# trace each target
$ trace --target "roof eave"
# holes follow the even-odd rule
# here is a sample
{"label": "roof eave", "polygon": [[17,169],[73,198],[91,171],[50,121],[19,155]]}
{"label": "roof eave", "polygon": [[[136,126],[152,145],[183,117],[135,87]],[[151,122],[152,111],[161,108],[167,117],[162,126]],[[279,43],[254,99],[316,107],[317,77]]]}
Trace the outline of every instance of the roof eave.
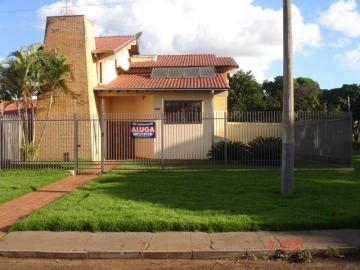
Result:
{"label": "roof eave", "polygon": [[95,91],[214,91],[212,90],[219,91],[225,91],[230,89],[229,87],[225,88],[110,88],[100,87],[98,86],[93,89]]}
{"label": "roof eave", "polygon": [[143,32],[139,32],[135,34],[133,38],[129,39],[128,41],[124,43],[120,46],[112,50],[96,50],[96,49],[91,52],[94,54],[100,54],[109,53],[114,54],[116,53],[127,46],[132,42],[135,40],[137,40],[141,37],[142,33]]}

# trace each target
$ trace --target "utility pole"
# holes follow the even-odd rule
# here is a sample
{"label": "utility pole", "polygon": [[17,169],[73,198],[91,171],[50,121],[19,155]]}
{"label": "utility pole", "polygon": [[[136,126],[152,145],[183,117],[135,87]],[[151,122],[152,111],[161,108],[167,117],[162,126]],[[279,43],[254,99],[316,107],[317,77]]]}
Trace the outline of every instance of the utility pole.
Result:
{"label": "utility pole", "polygon": [[291,12],[292,6],[291,0],[283,0],[283,29],[284,63],[283,70],[284,74],[283,79],[284,80],[283,87],[283,110],[282,114],[283,118],[282,129],[283,129],[282,148],[282,168],[281,189],[282,193],[289,194],[293,192],[294,188],[294,93],[293,70],[293,50],[292,27],[292,16]]}

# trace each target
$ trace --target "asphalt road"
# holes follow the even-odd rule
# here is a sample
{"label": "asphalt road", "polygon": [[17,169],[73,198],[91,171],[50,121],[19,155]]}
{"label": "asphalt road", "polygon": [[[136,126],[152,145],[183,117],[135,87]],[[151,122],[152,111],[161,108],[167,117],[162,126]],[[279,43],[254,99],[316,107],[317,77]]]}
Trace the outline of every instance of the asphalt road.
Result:
{"label": "asphalt road", "polygon": [[205,270],[209,269],[214,270],[223,269],[236,270],[259,269],[263,270],[306,269],[316,270],[320,269],[333,270],[351,270],[360,269],[360,260],[323,260],[317,259],[313,262],[308,264],[292,264],[288,263],[263,260],[175,260],[114,260],[46,260],[24,259],[14,259],[0,258],[0,270],[84,270],[145,270],[163,270],[167,269],[176,270]]}

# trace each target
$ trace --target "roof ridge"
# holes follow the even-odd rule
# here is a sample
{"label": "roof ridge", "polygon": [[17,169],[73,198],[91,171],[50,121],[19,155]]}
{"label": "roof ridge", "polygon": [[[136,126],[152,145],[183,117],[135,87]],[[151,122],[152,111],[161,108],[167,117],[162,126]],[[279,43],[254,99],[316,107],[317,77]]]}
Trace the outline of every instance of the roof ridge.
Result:
{"label": "roof ridge", "polygon": [[207,53],[199,53],[195,54],[156,54],[156,56],[213,56],[217,57],[216,56],[215,54]]}
{"label": "roof ridge", "polygon": [[111,35],[109,36],[97,36],[94,38],[107,38],[122,37],[135,37],[135,35]]}

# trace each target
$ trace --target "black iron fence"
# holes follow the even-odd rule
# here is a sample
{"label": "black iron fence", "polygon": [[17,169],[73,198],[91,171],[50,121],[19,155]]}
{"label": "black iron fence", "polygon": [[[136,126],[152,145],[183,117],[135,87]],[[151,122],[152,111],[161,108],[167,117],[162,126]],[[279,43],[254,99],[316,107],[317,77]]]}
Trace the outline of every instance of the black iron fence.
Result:
{"label": "black iron fence", "polygon": [[[29,129],[29,123],[24,123],[22,118],[15,116],[5,116],[0,119],[0,169],[48,168],[72,170],[76,173],[96,173],[110,169],[162,169],[267,168],[276,168],[280,166],[282,150],[281,133],[282,135],[281,112],[242,112],[236,113],[216,112],[212,114],[198,113],[173,113],[169,114],[137,113],[107,114],[96,116],[71,115],[47,119],[34,119]],[[303,168],[351,167],[352,151],[352,121],[350,113],[307,112],[297,112],[295,126],[295,167]],[[32,136],[25,134],[31,130]]]}

